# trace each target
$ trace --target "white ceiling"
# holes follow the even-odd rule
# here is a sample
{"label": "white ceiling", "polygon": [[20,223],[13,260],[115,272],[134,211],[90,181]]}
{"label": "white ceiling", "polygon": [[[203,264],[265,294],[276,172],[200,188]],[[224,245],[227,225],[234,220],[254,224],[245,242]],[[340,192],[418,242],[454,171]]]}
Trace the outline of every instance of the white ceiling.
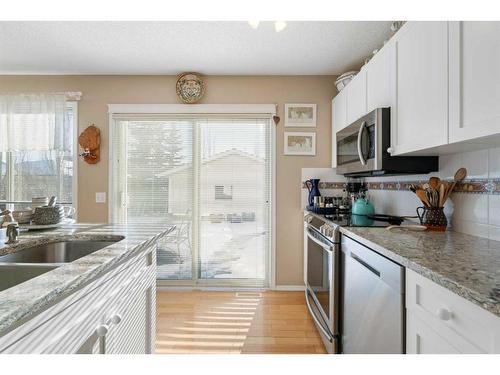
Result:
{"label": "white ceiling", "polygon": [[0,22],[0,74],[178,74],[185,71],[195,71],[207,75],[312,75],[339,74],[357,66],[390,35],[390,22],[366,22],[362,21],[344,22],[290,22],[282,32],[274,32],[273,22],[261,22],[257,29],[252,29],[247,22]]}

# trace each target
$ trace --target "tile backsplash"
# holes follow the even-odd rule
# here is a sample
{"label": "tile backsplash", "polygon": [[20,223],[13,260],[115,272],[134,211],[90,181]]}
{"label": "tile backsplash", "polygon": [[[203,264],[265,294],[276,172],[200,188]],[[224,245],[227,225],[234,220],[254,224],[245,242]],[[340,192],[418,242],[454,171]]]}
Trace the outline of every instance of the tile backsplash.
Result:
{"label": "tile backsplash", "polygon": [[[445,211],[448,217],[450,228],[456,231],[497,240],[500,240],[500,148],[488,149],[440,156],[440,172],[424,175],[373,177],[364,179],[370,184],[379,183],[376,189],[369,189],[369,195],[378,213],[401,215],[415,215],[415,209],[422,204],[415,195],[405,188],[409,181],[427,180],[432,175],[445,179],[452,180],[457,168],[464,167],[468,170],[466,185],[462,188],[468,192],[454,192],[445,205]],[[324,182],[341,182],[346,180],[341,176],[337,176],[334,169],[319,169],[309,168],[302,171],[303,180],[310,178],[320,178]],[[337,189],[326,189],[323,195],[333,195],[342,191]],[[302,189],[303,202],[307,202],[307,189]]]}

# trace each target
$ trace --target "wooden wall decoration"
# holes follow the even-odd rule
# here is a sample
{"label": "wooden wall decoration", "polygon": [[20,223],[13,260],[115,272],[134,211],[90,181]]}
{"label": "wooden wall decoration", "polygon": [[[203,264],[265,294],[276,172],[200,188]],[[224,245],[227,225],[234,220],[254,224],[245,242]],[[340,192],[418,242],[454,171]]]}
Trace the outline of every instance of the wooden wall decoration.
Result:
{"label": "wooden wall decoration", "polygon": [[93,124],[89,126],[79,135],[78,140],[80,146],[83,150],[83,152],[79,154],[88,164],[95,164],[100,161],[100,130]]}

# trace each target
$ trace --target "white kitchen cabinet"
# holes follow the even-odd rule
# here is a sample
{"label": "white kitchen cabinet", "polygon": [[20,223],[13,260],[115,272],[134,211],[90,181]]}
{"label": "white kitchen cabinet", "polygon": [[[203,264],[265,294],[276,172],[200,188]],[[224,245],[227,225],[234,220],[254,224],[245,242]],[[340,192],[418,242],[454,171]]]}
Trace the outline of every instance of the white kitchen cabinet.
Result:
{"label": "white kitchen cabinet", "polygon": [[0,338],[0,353],[31,353],[66,354],[109,353],[115,354],[154,353],[155,328],[155,302],[156,264],[155,247],[149,247],[108,272]]}
{"label": "white kitchen cabinet", "polygon": [[367,104],[366,113],[370,112],[378,108],[393,107],[395,102],[396,88],[395,76],[396,72],[395,64],[396,60],[395,51],[395,42],[391,39],[370,61],[365,67],[366,73],[366,100]]}
{"label": "white kitchen cabinet", "polygon": [[426,324],[415,314],[407,314],[406,331],[406,340],[407,344],[406,351],[410,354],[456,354],[460,353],[455,347],[440,336],[431,328]]}
{"label": "white kitchen cabinet", "polygon": [[450,52],[450,112],[449,139],[450,143],[484,137],[500,133],[500,22],[468,22],[450,22],[449,30]]}
{"label": "white kitchen cabinet", "polygon": [[347,124],[350,124],[366,114],[366,73],[363,68],[352,80],[344,90],[348,94],[346,95],[347,101]]}
{"label": "white kitchen cabinet", "polygon": [[448,139],[448,22],[407,22],[394,37],[396,53],[396,94],[395,113],[396,125],[391,131],[391,145],[393,149],[392,155],[405,154],[447,144]]}
{"label": "white kitchen cabinet", "polygon": [[407,344],[407,353],[413,354],[420,353],[500,353],[500,318],[428,279],[407,268],[406,273]]}
{"label": "white kitchen cabinet", "polygon": [[347,106],[346,93],[345,89],[333,97],[332,104],[332,168],[336,168],[336,132],[348,125],[347,124]]}

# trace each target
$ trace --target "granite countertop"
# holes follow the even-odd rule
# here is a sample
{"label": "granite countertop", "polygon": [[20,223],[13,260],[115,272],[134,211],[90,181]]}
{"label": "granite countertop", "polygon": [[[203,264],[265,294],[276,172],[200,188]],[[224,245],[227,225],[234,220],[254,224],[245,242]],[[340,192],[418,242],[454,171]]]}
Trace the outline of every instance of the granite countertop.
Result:
{"label": "granite countertop", "polygon": [[83,285],[105,273],[118,264],[148,247],[159,239],[173,230],[175,226],[167,225],[162,226],[148,225],[139,227],[116,224],[111,225],[97,224],[79,224],[67,225],[57,229],[48,231],[35,231],[22,233],[17,244],[13,245],[0,245],[0,255],[11,253],[37,244],[68,239],[111,240],[119,241],[102,249],[22,283],[0,292],[0,337],[15,327],[22,321],[23,322],[50,306],[53,302],[65,297],[78,289]]}
{"label": "granite countertop", "polygon": [[500,242],[451,231],[441,232],[420,232],[397,230],[388,230],[384,228],[342,227],[341,232],[392,260],[414,271],[500,317]]}

